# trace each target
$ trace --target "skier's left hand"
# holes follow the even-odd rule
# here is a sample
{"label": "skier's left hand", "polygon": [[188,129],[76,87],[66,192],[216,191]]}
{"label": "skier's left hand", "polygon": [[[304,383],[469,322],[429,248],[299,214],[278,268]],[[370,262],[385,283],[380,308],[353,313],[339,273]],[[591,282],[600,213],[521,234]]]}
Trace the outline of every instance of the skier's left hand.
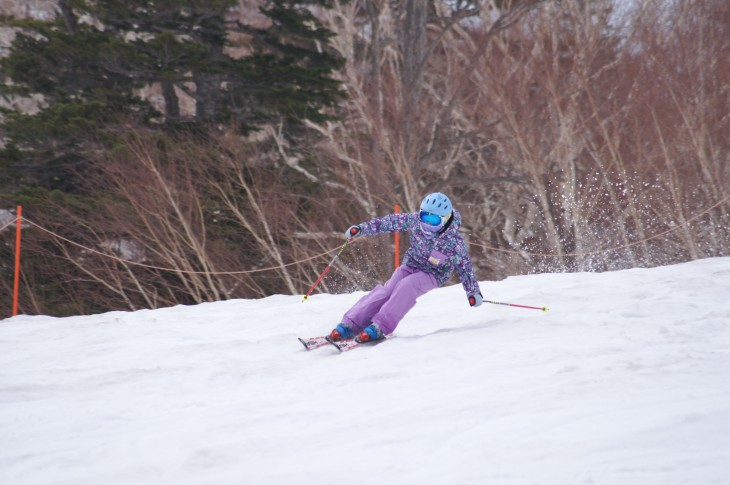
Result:
{"label": "skier's left hand", "polygon": [[483,302],[483,298],[481,294],[477,293],[478,294],[469,295],[468,298],[469,303],[471,307],[476,307],[480,306]]}

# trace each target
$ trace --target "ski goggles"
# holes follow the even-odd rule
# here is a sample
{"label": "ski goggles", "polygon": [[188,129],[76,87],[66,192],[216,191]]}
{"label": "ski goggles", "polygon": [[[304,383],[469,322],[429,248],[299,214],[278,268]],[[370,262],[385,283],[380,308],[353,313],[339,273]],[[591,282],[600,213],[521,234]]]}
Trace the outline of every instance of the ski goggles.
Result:
{"label": "ski goggles", "polygon": [[436,214],[422,210],[420,213],[420,221],[431,226],[440,226],[444,224],[448,218],[448,216],[440,216]]}

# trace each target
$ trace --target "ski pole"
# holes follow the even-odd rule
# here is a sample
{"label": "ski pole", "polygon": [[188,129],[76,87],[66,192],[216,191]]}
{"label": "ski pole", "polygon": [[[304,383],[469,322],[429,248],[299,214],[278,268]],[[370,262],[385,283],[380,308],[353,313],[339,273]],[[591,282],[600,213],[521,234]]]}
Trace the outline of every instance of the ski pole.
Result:
{"label": "ski pole", "polygon": [[517,304],[500,302],[499,302],[484,300],[484,302],[497,305],[501,305],[513,307],[524,308],[528,309],[543,310],[541,311],[546,312],[549,310],[547,306],[540,307]]}
{"label": "ski pole", "polygon": [[311,293],[315,288],[321,281],[344,250],[347,246],[350,243],[351,239],[347,239],[347,240],[342,246],[315,282],[309,289],[307,293],[303,297],[302,302],[306,301]]}

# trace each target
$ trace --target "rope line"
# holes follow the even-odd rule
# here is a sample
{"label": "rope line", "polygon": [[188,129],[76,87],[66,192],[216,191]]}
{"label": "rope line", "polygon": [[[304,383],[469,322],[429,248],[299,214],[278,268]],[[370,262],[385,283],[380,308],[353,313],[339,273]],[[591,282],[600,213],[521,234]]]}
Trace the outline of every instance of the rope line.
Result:
{"label": "rope line", "polygon": [[[218,272],[185,270],[170,268],[142,263],[124,259],[117,256],[82,245],[41,226],[25,217],[21,217],[24,221],[42,231],[56,238],[79,248],[98,255],[109,258],[121,263],[156,270],[184,274],[207,275],[235,275],[250,274],[277,270],[311,261],[340,250],[340,246],[297,261],[285,264],[250,270]],[[665,236],[686,226],[730,200],[730,195],[705,210],[688,219],[683,223],[654,235],[631,243],[609,248],[579,253],[547,253],[531,252],[500,248],[473,242],[468,245],[499,252],[540,257],[574,257],[587,256],[625,249]],[[1,228],[0,232],[14,224],[17,220],[13,220]]]}
{"label": "rope line", "polygon": [[545,253],[518,251],[519,250],[497,248],[492,246],[475,243],[470,243],[470,245],[499,252],[503,252],[515,254],[527,254],[528,256],[547,257],[578,257],[610,252],[629,248],[664,236],[670,233],[689,225],[689,224],[730,200],[730,195],[715,204],[692,217],[681,224],[644,239],[627,244],[609,248],[579,253],[565,253],[561,254],[555,253]]}
{"label": "rope line", "polygon": [[17,219],[16,217],[15,219],[11,221],[2,227],[0,227],[0,232],[4,231],[7,228],[16,223]]}
{"label": "rope line", "polygon": [[66,238],[33,222],[23,216],[23,220],[31,225],[50,235],[75,246],[98,255],[112,259],[122,263],[150,269],[184,274],[207,275],[235,275],[248,274],[276,270],[291,266],[298,265],[324,256],[338,250],[339,248],[335,248],[304,259],[282,265],[268,267],[251,270],[216,272],[186,270],[169,268],[142,263],[124,259],[111,254],[87,247],[81,244]]}

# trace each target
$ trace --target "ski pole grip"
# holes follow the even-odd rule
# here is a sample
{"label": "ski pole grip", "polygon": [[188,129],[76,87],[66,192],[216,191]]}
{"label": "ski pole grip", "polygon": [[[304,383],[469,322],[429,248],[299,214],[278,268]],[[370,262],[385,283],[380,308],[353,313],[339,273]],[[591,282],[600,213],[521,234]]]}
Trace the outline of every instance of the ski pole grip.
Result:
{"label": "ski pole grip", "polygon": [[349,227],[345,233],[346,239],[349,241],[361,235],[362,230],[359,225],[354,225]]}

